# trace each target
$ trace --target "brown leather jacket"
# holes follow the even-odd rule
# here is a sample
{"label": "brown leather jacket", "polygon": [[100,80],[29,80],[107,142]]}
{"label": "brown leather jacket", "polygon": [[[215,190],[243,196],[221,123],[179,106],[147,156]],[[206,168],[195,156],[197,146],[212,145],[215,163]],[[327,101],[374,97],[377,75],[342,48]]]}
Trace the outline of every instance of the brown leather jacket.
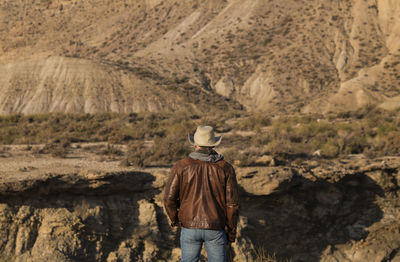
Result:
{"label": "brown leather jacket", "polygon": [[172,226],[180,225],[186,228],[221,229],[226,231],[230,242],[234,242],[236,234],[238,211],[238,191],[236,177],[234,169],[230,164],[223,160],[213,163],[190,158],[186,158],[176,163],[176,164],[171,170],[167,184],[164,197],[164,205],[171,222]]}

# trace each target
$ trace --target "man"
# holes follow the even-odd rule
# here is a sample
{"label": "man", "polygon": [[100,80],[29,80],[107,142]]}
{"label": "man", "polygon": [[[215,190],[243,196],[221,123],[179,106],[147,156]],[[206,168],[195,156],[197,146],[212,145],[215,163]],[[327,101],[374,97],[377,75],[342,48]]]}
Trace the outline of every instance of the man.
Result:
{"label": "man", "polygon": [[229,244],[235,241],[238,211],[238,193],[236,177],[234,169],[230,164],[223,160],[223,156],[214,151],[214,147],[220,144],[222,136],[215,137],[213,128],[209,126],[199,126],[193,136],[189,135],[189,141],[194,147],[195,151],[186,158],[176,163],[172,169],[166,187],[164,199],[164,205],[171,222],[171,226],[181,226],[181,234],[180,238],[182,262],[192,262],[199,260],[201,250],[204,241],[209,261],[220,262],[226,261],[226,249]]}

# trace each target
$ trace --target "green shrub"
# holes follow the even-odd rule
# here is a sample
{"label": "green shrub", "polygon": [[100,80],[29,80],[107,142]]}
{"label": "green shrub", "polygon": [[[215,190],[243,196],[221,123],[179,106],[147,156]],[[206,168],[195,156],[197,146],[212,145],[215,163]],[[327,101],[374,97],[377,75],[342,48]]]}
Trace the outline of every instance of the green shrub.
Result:
{"label": "green shrub", "polygon": [[288,140],[280,139],[282,140],[274,140],[267,144],[264,148],[265,153],[271,155],[276,156],[280,156],[288,153],[292,151],[291,148],[291,142]]}
{"label": "green shrub", "polygon": [[297,128],[295,129],[295,133],[296,133],[303,137],[314,137],[319,135],[319,136],[323,134],[327,136],[331,136],[335,134],[336,132],[335,127],[331,124],[327,122],[323,121],[319,122],[311,122],[306,124],[302,124]]}
{"label": "green shrub", "polygon": [[399,130],[395,123],[385,123],[378,126],[377,134],[380,136],[387,136],[392,132],[397,132]]}
{"label": "green shrub", "polygon": [[322,155],[329,158],[333,158],[338,156],[340,152],[340,148],[338,143],[337,142],[333,140],[334,141],[329,141],[322,145],[321,147],[321,151]]}
{"label": "green shrub", "polygon": [[268,126],[272,123],[271,122],[270,118],[262,115],[253,115],[240,120],[237,124],[237,128],[241,130],[256,131],[257,128]]}

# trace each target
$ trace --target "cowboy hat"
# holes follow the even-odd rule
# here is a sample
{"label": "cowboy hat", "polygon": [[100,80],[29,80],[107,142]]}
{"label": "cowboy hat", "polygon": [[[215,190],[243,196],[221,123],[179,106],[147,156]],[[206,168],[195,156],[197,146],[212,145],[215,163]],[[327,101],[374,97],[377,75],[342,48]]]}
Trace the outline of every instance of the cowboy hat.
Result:
{"label": "cowboy hat", "polygon": [[189,142],[193,145],[195,145],[205,147],[214,147],[219,145],[221,141],[222,137],[223,136],[219,136],[215,137],[214,131],[213,127],[209,126],[198,126],[194,135],[188,135]]}

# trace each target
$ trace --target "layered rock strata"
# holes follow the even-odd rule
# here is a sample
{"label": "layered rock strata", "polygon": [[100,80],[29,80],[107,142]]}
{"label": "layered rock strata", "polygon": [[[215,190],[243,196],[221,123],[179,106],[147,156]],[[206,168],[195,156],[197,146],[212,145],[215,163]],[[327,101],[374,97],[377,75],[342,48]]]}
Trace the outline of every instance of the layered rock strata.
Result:
{"label": "layered rock strata", "polygon": [[[400,212],[399,208],[400,158],[396,157],[372,160],[353,158],[324,162],[305,162],[300,166],[256,167],[236,168],[240,191],[240,218],[237,242],[233,246],[235,261],[254,261],[257,257],[275,254],[277,259],[290,259],[294,261],[400,261]],[[49,170],[36,169],[32,171],[22,169],[14,173],[4,168],[0,172],[0,253],[3,259],[17,261],[179,261],[179,229],[171,229],[162,206],[162,195],[169,168],[156,168],[140,171],[118,168],[115,163],[115,168],[98,170],[86,169],[53,173]],[[207,255],[203,253],[202,260]]]}

